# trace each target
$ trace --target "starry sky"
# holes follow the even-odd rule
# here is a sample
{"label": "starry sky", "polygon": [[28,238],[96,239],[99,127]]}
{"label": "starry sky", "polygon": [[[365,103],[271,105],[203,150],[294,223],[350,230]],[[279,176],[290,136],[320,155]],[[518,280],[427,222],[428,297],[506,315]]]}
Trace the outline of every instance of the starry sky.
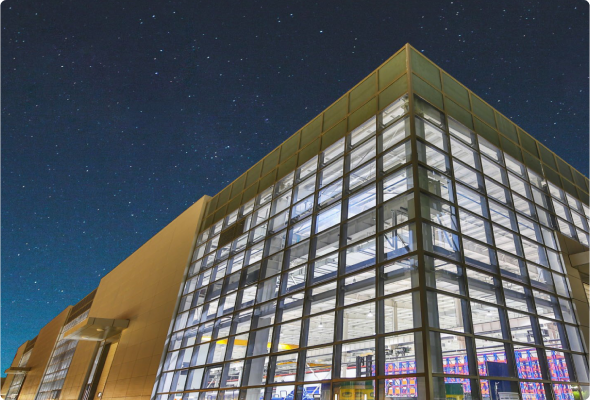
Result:
{"label": "starry sky", "polygon": [[455,1],[442,0],[386,1],[137,1],[69,1],[7,0],[1,3],[2,110],[1,177],[2,281],[2,371],[9,367],[18,345],[34,337],[43,326],[66,307],[74,304],[96,287],[101,278],[201,196],[214,195],[362,79],[407,42],[413,46],[588,176],[588,4],[581,0]]}

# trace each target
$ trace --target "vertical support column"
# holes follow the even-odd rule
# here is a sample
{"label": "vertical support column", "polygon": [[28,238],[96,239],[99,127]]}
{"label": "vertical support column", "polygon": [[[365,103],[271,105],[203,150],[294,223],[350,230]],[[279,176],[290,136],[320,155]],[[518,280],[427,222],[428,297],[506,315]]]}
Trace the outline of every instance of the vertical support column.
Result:
{"label": "vertical support column", "polygon": [[431,354],[431,348],[429,334],[429,327],[427,301],[425,264],[423,240],[422,217],[420,213],[420,191],[418,181],[419,177],[418,160],[418,151],[416,135],[415,116],[415,109],[412,79],[412,70],[411,47],[406,44],[406,67],[408,79],[408,94],[410,126],[410,135],[412,154],[412,168],[414,183],[414,196],[416,243],[418,254],[419,295],[420,303],[420,310],[422,326],[422,345],[423,361],[425,376],[425,395],[419,395],[423,400],[433,399],[433,388]]}

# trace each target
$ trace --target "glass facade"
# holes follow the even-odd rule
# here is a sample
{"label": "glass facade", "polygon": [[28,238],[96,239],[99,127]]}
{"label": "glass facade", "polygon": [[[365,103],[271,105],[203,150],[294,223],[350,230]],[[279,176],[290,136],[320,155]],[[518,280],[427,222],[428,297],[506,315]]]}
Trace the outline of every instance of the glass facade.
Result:
{"label": "glass facade", "polygon": [[[23,384],[25,380],[26,376],[25,374],[16,374],[13,378],[11,382],[8,390],[6,395],[6,399],[11,400],[16,400],[18,397]],[[21,368],[26,368],[29,360],[32,353],[32,348],[25,352],[19,362],[17,366]]]}
{"label": "glass facade", "polygon": [[61,392],[75,351],[78,343],[78,340],[71,340],[63,338],[64,333],[88,317],[89,309],[80,315],[64,325],[58,338],[54,349],[46,370],[44,374],[37,394],[34,400],[56,400],[60,398]]}
{"label": "glass facade", "polygon": [[154,390],[155,400],[287,400],[296,399],[371,400],[376,399],[553,400],[588,399],[588,355],[556,232],[588,246],[589,207],[436,105],[409,91],[300,165],[258,191],[257,195],[208,225],[199,234]]}

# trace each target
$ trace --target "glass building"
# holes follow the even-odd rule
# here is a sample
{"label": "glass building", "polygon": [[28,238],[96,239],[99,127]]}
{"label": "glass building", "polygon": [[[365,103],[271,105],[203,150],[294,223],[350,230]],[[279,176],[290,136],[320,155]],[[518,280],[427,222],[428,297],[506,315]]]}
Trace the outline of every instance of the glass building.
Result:
{"label": "glass building", "polygon": [[409,399],[562,400],[589,399],[588,303],[582,282],[589,261],[574,262],[588,250],[588,179],[407,44],[385,63],[289,139],[209,201],[183,285],[152,394],[153,400],[362,400]]}

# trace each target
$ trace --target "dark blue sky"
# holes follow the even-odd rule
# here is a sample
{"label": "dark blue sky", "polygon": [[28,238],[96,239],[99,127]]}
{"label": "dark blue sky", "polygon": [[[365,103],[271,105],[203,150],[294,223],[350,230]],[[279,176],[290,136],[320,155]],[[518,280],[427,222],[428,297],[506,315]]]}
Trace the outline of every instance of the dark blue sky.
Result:
{"label": "dark blue sky", "polygon": [[9,366],[16,349],[68,305],[74,304],[96,287],[102,277],[201,196],[215,194],[382,63],[408,41],[413,46],[588,176],[588,4],[584,1],[328,1],[53,1],[7,0],[2,3],[2,206],[2,371]]}

